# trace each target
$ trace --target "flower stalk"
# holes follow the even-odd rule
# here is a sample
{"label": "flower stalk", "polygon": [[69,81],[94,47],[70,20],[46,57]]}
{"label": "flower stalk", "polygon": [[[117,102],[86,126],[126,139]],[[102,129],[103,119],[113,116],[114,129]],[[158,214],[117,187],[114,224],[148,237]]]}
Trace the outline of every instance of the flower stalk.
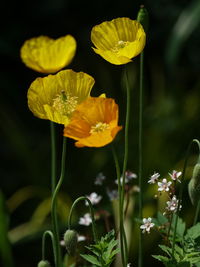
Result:
{"label": "flower stalk", "polygon": [[63,181],[65,174],[66,153],[66,146],[67,138],[63,137],[63,147],[62,151],[61,168],[61,173],[60,178],[57,184],[53,194],[51,208],[52,221],[53,231],[55,239],[56,249],[56,267],[61,267],[61,255],[59,237],[59,232],[57,220],[57,199],[58,193]]}
{"label": "flower stalk", "polygon": [[[143,127],[143,71],[144,53],[143,51],[140,55],[140,80],[139,99],[139,134],[138,138],[139,152],[139,172],[138,170],[139,186],[140,189],[139,194],[139,218],[142,219],[143,217],[142,208],[143,202],[142,181],[142,177],[143,157],[143,145],[142,141]],[[142,267],[143,249],[142,232],[140,232],[139,235],[139,249],[138,266],[141,267]]]}
{"label": "flower stalk", "polygon": [[83,201],[81,200],[86,201],[87,201],[90,211],[92,222],[92,227],[94,242],[96,243],[98,241],[96,228],[94,214],[94,210],[91,202],[87,197],[83,196],[78,198],[73,202],[69,215],[68,224],[68,228],[70,231],[71,227],[71,223],[73,211],[78,202]]}
{"label": "flower stalk", "polygon": [[53,250],[55,264],[56,262],[56,248],[55,239],[53,234],[52,231],[48,231],[50,230],[46,231],[43,233],[42,240],[42,260],[45,261],[46,257],[45,253],[46,241],[47,236],[49,235],[51,239]]}
{"label": "flower stalk", "polygon": [[50,123],[51,139],[51,187],[52,195],[55,189],[56,183],[56,141],[55,130],[56,126],[55,128],[55,122],[54,124],[51,120]]}

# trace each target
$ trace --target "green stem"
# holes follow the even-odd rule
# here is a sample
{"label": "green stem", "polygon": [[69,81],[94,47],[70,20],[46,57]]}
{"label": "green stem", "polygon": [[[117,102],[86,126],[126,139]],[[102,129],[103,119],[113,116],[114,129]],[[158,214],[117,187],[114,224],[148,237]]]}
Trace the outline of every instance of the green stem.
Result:
{"label": "green stem", "polygon": [[53,194],[51,208],[52,220],[53,228],[53,232],[55,237],[56,251],[56,267],[60,267],[61,265],[61,255],[59,237],[59,232],[57,220],[57,197],[58,193],[63,181],[65,174],[66,153],[66,146],[67,138],[65,137],[63,137],[63,146],[61,164],[61,173],[60,178],[57,184]]}
{"label": "green stem", "polygon": [[51,138],[51,185],[52,195],[55,189],[56,183],[56,144],[55,127],[55,123],[51,121],[50,122]]}
{"label": "green stem", "polygon": [[170,216],[170,221],[167,235],[167,243],[169,243],[170,245],[169,238],[171,229],[173,217],[173,213],[171,213]]}
{"label": "green stem", "polygon": [[[178,203],[177,212],[175,219],[174,233],[173,237],[172,250],[172,259],[174,259],[175,242],[176,236],[177,226],[178,222],[178,218],[180,210],[180,206],[182,201],[183,189],[183,182],[185,178],[185,174],[187,165],[189,158],[191,147],[193,143],[196,143],[198,146],[200,152],[200,144],[198,140],[197,139],[193,139],[189,145],[187,150],[185,160],[182,174],[182,178],[180,190],[179,195],[179,199]],[[199,156],[198,161],[200,158]]]}
{"label": "green stem", "polygon": [[119,213],[120,219],[119,223],[120,229],[119,234],[120,232],[120,247],[121,255],[122,265],[125,266],[125,261],[124,248],[123,231],[123,222],[121,216],[120,216],[122,208],[122,187],[120,177],[121,179],[120,175],[121,173],[118,158],[113,144],[112,146],[112,152],[115,164],[116,171],[118,184],[118,188],[119,206]]}
{"label": "green stem", "polygon": [[125,253],[125,261],[124,266],[127,266],[128,256],[127,242],[126,235],[124,228],[124,208],[125,190],[125,174],[127,167],[128,158],[129,138],[128,138],[130,115],[130,103],[131,99],[130,88],[128,80],[127,66],[125,69],[125,78],[127,93],[127,100],[126,111],[125,130],[125,149],[124,153],[123,170],[122,175],[123,179],[122,182],[121,201],[121,206],[120,217],[121,227],[120,227],[123,233],[123,237],[125,246],[125,248],[123,248]]}
{"label": "green stem", "polygon": [[[143,126],[143,78],[143,72],[144,66],[143,68],[144,62],[144,53],[143,51],[140,55],[140,81],[139,100],[139,136],[138,140],[139,150],[139,163],[138,161],[139,167],[138,175],[139,183],[139,189],[140,187],[139,196],[139,218],[142,219],[143,217],[142,209],[143,203],[143,193],[142,178],[143,158],[143,149],[142,138],[143,132],[142,134]],[[138,266],[141,267],[142,267],[143,263],[142,264],[143,254],[143,246],[142,233],[140,230],[139,235],[139,249]]]}
{"label": "green stem", "polygon": [[56,263],[56,246],[54,236],[52,232],[50,231],[46,231],[43,233],[42,242],[42,260],[45,260],[46,259],[45,250],[46,238],[48,234],[50,236],[53,248],[54,259],[55,265]]}
{"label": "green stem", "polygon": [[200,201],[199,199],[197,206],[194,219],[193,225],[195,225],[197,223],[199,215],[200,209]]}
{"label": "green stem", "polygon": [[68,224],[68,228],[71,229],[71,225],[72,215],[74,209],[78,202],[83,200],[88,202],[89,207],[91,215],[92,223],[92,227],[94,242],[96,243],[98,240],[97,235],[95,222],[94,213],[93,207],[91,202],[87,197],[83,196],[78,198],[74,201],[69,214]]}

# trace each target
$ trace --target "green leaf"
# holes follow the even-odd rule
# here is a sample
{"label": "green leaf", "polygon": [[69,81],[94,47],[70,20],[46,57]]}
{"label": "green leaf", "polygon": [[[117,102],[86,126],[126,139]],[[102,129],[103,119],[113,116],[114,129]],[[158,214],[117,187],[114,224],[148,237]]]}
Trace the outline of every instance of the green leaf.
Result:
{"label": "green leaf", "polygon": [[[185,231],[186,226],[184,221],[180,218],[178,216],[177,228],[176,233],[177,237],[182,238],[183,238]],[[173,231],[174,229],[177,215],[175,215],[174,217],[173,215],[172,226]]]}
{"label": "green leaf", "polygon": [[180,262],[182,263],[178,263],[177,267],[192,267],[192,265],[188,262]]}
{"label": "green leaf", "polygon": [[5,203],[3,195],[1,191],[0,192],[0,231],[1,235],[0,240],[0,253],[2,260],[4,266],[9,267],[13,267],[14,265],[12,256],[11,247],[8,237],[8,216],[5,209]]}
{"label": "green leaf", "polygon": [[171,257],[172,251],[172,249],[171,248],[164,245],[159,245],[159,246],[167,255]]}
{"label": "green leaf", "polygon": [[96,258],[95,256],[83,254],[80,254],[80,256],[89,262],[93,264],[98,266],[102,266]]}
{"label": "green leaf", "polygon": [[197,224],[188,229],[186,234],[185,236],[186,240],[188,238],[195,239],[199,237],[200,237],[200,223],[197,223]]}
{"label": "green leaf", "polygon": [[158,221],[160,224],[161,225],[165,224],[169,221],[168,220],[161,212],[158,212],[157,217]]}
{"label": "green leaf", "polygon": [[169,258],[166,257],[161,255],[153,255],[151,256],[158,260],[164,263],[167,262],[169,262]]}
{"label": "green leaf", "polygon": [[176,62],[181,53],[181,49],[186,41],[190,39],[189,38],[193,31],[197,28],[200,23],[200,0],[195,0],[197,1],[191,1],[189,5],[183,10],[174,26],[166,48],[166,58],[169,68],[171,68]]}

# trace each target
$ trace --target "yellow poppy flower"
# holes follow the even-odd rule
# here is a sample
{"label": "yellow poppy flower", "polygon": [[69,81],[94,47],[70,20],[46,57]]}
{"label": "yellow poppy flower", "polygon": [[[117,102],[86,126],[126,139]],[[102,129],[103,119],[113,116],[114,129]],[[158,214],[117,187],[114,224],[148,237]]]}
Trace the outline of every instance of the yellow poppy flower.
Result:
{"label": "yellow poppy flower", "polygon": [[72,60],[75,54],[76,48],[76,40],[71,35],[67,35],[54,40],[46,36],[41,36],[29,39],[23,45],[20,52],[22,61],[24,62],[26,66],[38,72],[43,73],[54,73],[60,70],[69,64]]}
{"label": "yellow poppy flower", "polygon": [[96,48],[93,48],[94,51],[106,60],[111,63],[117,65],[125,64],[131,61],[131,59],[141,53],[145,45],[146,39],[146,35],[143,28],[141,24],[135,20],[130,19],[125,17],[121,18],[118,18],[111,21],[107,21],[93,27],[91,33],[91,39]]}
{"label": "yellow poppy flower", "polygon": [[92,147],[100,147],[104,146],[109,143],[112,142],[118,132],[122,127],[118,125],[118,106],[115,102],[114,99],[101,97],[90,97],[79,105],[77,107],[73,114],[70,122],[64,129],[64,136],[77,140],[78,141],[74,144],[78,147],[85,147],[83,146]]}
{"label": "yellow poppy flower", "polygon": [[63,70],[54,75],[49,75],[43,78],[37,78],[33,81],[28,90],[28,104],[29,108],[33,113],[36,116],[42,119],[47,119],[57,123],[65,125],[69,123],[71,116],[77,105],[89,97],[90,93],[95,81],[91,76],[85,73],[81,72],[77,73],[71,70]]}

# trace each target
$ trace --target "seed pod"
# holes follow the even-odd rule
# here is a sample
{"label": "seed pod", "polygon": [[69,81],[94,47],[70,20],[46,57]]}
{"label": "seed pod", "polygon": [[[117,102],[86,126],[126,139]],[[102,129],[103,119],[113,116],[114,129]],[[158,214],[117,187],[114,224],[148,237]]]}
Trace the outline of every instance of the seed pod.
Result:
{"label": "seed pod", "polygon": [[140,7],[140,9],[137,16],[137,21],[141,23],[143,27],[145,32],[149,31],[148,30],[149,22],[149,18],[147,10],[142,4]]}
{"label": "seed pod", "polygon": [[78,236],[76,231],[72,230],[67,230],[64,235],[64,239],[65,245],[67,250],[70,255],[74,255],[75,254],[78,241]]}
{"label": "seed pod", "polygon": [[37,266],[40,267],[50,267],[50,263],[49,262],[45,260],[41,260],[38,264]]}
{"label": "seed pod", "polygon": [[193,170],[193,174],[191,179],[188,185],[188,191],[190,199],[193,205],[197,205],[197,204],[200,199],[200,164],[198,163],[197,163],[194,168]]}

